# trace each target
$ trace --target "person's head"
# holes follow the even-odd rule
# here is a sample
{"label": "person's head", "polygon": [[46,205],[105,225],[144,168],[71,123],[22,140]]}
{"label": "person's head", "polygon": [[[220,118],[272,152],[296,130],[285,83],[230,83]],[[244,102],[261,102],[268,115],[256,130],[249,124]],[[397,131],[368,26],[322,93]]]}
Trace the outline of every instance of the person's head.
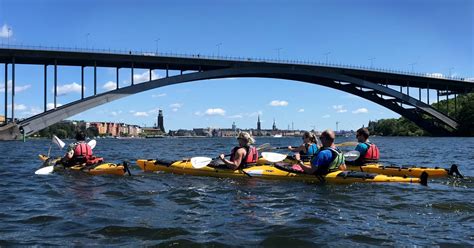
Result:
{"label": "person's head", "polygon": [[254,143],[255,143],[255,141],[248,132],[243,132],[243,131],[238,134],[237,139],[240,145],[243,146],[250,145]]}
{"label": "person's head", "polygon": [[370,134],[367,128],[361,128],[356,131],[356,137],[359,142],[363,142],[367,141],[367,138],[368,140]]}
{"label": "person's head", "polygon": [[302,138],[304,143],[317,143],[315,134],[311,132],[305,131]]}
{"label": "person's head", "polygon": [[86,136],[84,132],[83,131],[80,131],[76,132],[75,140],[76,139],[78,141],[85,141]]}
{"label": "person's head", "polygon": [[323,147],[329,147],[333,146],[335,139],[335,134],[333,130],[328,129],[324,131],[323,131],[320,136],[320,139],[322,143]]}

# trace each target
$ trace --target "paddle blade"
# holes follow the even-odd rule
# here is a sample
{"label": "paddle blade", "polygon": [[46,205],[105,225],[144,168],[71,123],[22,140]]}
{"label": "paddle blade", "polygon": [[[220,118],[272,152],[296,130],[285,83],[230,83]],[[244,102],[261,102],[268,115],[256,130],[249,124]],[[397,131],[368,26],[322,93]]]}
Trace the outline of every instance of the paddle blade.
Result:
{"label": "paddle blade", "polygon": [[212,158],[206,157],[194,157],[192,158],[191,159],[191,165],[195,168],[197,169],[205,167],[212,161]]}
{"label": "paddle blade", "polygon": [[262,157],[266,160],[273,163],[278,162],[280,162],[284,160],[287,156],[286,154],[283,154],[271,152],[262,152]]}
{"label": "paddle blade", "polygon": [[344,152],[344,157],[346,161],[353,161],[357,160],[360,156],[360,152],[358,151],[350,151],[345,153]]}
{"label": "paddle blade", "polygon": [[94,140],[90,140],[87,144],[92,148],[90,149],[94,149],[96,145],[97,141],[96,143],[96,140],[92,139]]}
{"label": "paddle blade", "polygon": [[42,168],[41,168],[35,171],[35,174],[38,175],[48,175],[53,173],[54,171],[54,166],[47,166]]}
{"label": "paddle blade", "polygon": [[53,135],[52,142],[55,144],[61,149],[65,146],[65,143],[61,140],[55,135]]}

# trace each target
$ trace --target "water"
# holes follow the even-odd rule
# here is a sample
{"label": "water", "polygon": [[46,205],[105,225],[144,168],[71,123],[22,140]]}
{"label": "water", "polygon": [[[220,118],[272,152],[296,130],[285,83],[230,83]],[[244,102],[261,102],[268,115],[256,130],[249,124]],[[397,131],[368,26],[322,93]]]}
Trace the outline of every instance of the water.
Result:
{"label": "water", "polygon": [[[345,246],[408,246],[412,245],[454,247],[474,246],[474,138],[394,138],[376,137],[372,140],[377,143],[386,164],[437,166],[447,167],[453,163],[459,164],[465,179],[431,179],[428,187],[412,184],[379,184],[317,185],[300,182],[270,181],[259,179],[225,179],[156,173],[144,173],[135,168],[132,177],[69,175],[58,174],[46,176],[39,176],[32,174],[40,164],[36,154],[48,152],[49,140],[29,140],[25,142],[0,142],[0,246],[23,245],[46,245],[113,246],[124,245],[203,246]],[[195,156],[214,156],[230,150],[236,141],[230,138],[172,138],[166,139],[118,140],[99,140],[94,152],[114,161],[159,158],[173,159]],[[257,144],[270,143],[275,146],[298,145],[301,138],[259,138]],[[58,149],[53,147],[53,154],[60,155]]]}

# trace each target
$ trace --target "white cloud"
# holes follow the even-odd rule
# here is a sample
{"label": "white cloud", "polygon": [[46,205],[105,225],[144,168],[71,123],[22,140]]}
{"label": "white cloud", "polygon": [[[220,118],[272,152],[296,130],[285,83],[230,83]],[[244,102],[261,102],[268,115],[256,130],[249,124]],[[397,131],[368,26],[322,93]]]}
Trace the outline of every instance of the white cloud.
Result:
{"label": "white cloud", "polygon": [[298,112],[304,112],[305,110],[301,108],[301,109],[298,110]]}
{"label": "white cloud", "polygon": [[209,116],[215,115],[219,115],[224,116],[226,111],[220,108],[210,108],[212,109],[207,109],[205,112],[206,115],[211,115]]}
{"label": "white cloud", "polygon": [[247,114],[248,117],[252,117],[260,115],[260,116],[264,113],[261,111],[256,111],[258,112],[254,112]]}
{"label": "white cloud", "polygon": [[226,117],[229,118],[234,119],[243,118],[243,115],[241,114],[238,114],[230,116]]}
{"label": "white cloud", "polygon": [[[144,82],[149,81],[150,76],[148,71],[146,71],[140,74],[135,74],[133,75],[134,83],[140,83]],[[155,71],[152,71],[152,80],[158,79],[160,78],[158,74],[155,73]]]}
{"label": "white cloud", "polygon": [[105,83],[102,88],[108,91],[113,90],[114,90],[118,87],[117,86],[116,82],[110,81],[109,81]]}
{"label": "white cloud", "polygon": [[288,102],[283,100],[279,101],[281,100],[274,100],[269,103],[270,106],[287,106],[288,104]]}
{"label": "white cloud", "polygon": [[4,24],[0,29],[0,38],[8,38],[13,36],[13,31],[11,27],[6,24]]}
{"label": "white cloud", "polygon": [[[14,104],[14,107],[15,111],[23,111],[27,109],[27,106],[23,104]],[[7,107],[10,108],[13,106],[10,104],[8,104]]]}
{"label": "white cloud", "polygon": [[[81,85],[78,84],[74,82],[70,84],[60,85],[58,86],[57,91],[58,96],[65,95],[69,93],[81,93]],[[54,92],[54,88],[53,87],[52,92]]]}
{"label": "white cloud", "polygon": [[139,117],[145,117],[149,116],[148,113],[144,112],[136,112],[135,111],[134,116]]}
{"label": "white cloud", "polygon": [[345,109],[344,110],[343,105],[333,105],[333,107],[332,105],[333,109],[335,109],[337,113],[342,113],[347,112],[347,109]]}
{"label": "white cloud", "polygon": [[[54,108],[54,103],[48,103],[47,106],[47,110],[55,109]],[[56,107],[59,107],[63,105],[59,103],[58,103],[57,102]]]}
{"label": "white cloud", "polygon": [[118,111],[114,111],[110,112],[110,115],[113,116],[117,116],[123,112],[120,110]]}
{"label": "white cloud", "polygon": [[330,116],[331,115],[327,114],[323,116],[321,117],[323,118],[330,118]]}
{"label": "white cloud", "polygon": [[174,104],[170,104],[169,107],[172,108],[180,108],[184,105],[180,103],[172,103]]}
{"label": "white cloud", "polygon": [[354,111],[351,112],[355,114],[364,113],[368,113],[368,109],[366,108],[360,108]]}
{"label": "white cloud", "polygon": [[174,112],[176,112],[180,109],[176,108],[172,108],[173,113]]}
{"label": "white cloud", "polygon": [[153,94],[152,97],[154,98],[163,97],[167,95],[166,93],[161,93],[159,94]]}
{"label": "white cloud", "polygon": [[[18,93],[26,90],[30,88],[32,86],[29,84],[27,85],[22,85],[24,86],[16,85],[15,86],[15,92]],[[8,91],[11,92],[12,92],[12,80],[8,80]],[[0,86],[0,92],[5,92],[5,85],[3,84],[1,85]]]}
{"label": "white cloud", "polygon": [[226,111],[220,108],[209,108],[211,109],[207,109],[205,112],[201,112],[199,111],[195,112],[195,115],[201,116],[206,115],[211,116],[215,115],[219,115],[224,116]]}

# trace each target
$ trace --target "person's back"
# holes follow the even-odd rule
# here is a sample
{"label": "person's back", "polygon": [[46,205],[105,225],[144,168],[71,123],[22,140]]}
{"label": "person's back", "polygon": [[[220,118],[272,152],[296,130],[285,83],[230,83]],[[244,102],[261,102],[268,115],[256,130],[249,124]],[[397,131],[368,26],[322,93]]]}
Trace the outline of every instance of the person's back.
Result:
{"label": "person's back", "polygon": [[85,141],[85,136],[84,132],[81,131],[76,133],[76,142],[73,143],[69,145],[68,150],[64,158],[65,160],[65,165],[70,166],[86,163],[92,156],[92,149]]}

